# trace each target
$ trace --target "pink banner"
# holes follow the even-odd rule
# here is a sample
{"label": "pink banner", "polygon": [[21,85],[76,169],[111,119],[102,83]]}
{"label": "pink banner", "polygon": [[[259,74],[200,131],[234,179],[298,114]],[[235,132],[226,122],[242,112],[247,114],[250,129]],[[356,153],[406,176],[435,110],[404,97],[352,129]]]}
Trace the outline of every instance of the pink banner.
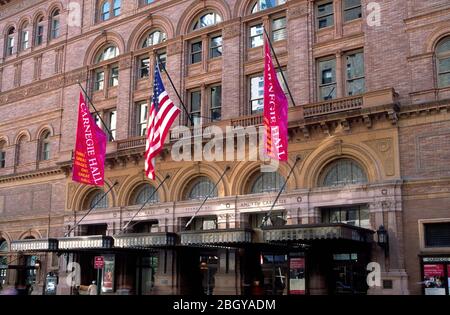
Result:
{"label": "pink banner", "polygon": [[78,116],[78,121],[76,141],[73,166],[73,174],[72,179],[77,182],[84,184],[98,186],[104,186],[104,167],[106,151],[106,145],[107,139],[106,135],[96,124],[83,97],[82,93],[80,93]]}
{"label": "pink banner", "polygon": [[288,124],[288,101],[284,92],[279,82],[273,63],[271,55],[270,48],[268,41],[265,38],[265,60],[264,83],[264,115],[265,137],[265,151],[268,157],[281,161],[287,161],[288,155],[288,132],[287,128]]}

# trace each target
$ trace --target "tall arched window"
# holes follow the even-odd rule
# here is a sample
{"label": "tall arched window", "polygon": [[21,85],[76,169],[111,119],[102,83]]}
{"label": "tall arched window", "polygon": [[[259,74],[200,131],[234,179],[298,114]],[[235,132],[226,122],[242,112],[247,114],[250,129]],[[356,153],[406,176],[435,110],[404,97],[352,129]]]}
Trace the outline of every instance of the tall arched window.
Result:
{"label": "tall arched window", "polygon": [[25,162],[25,158],[23,153],[25,152],[25,146],[27,139],[28,138],[24,135],[22,135],[19,139],[16,145],[16,154],[15,158],[16,164],[17,165],[23,164]]}
{"label": "tall arched window", "polygon": [[322,178],[321,185],[326,187],[333,186],[339,186],[353,184],[363,184],[368,182],[367,176],[365,172],[361,166],[353,160],[349,159],[338,159],[326,167],[321,178]]}
{"label": "tall arched window", "polygon": [[87,207],[84,207],[89,209],[94,208],[92,209],[108,208],[109,206],[108,199],[108,195],[105,196],[104,192],[100,190],[95,190],[95,191],[91,193],[88,199]]}
{"label": "tall arched window", "polygon": [[144,48],[156,45],[166,41],[166,34],[163,32],[159,30],[153,30],[148,33],[148,35],[146,35],[142,41],[141,48]]}
{"label": "tall arched window", "polygon": [[257,0],[253,5],[251,8],[251,13],[255,13],[261,11],[275,7],[282,4],[286,3],[286,0]]}
{"label": "tall arched window", "polygon": [[109,0],[103,3],[101,7],[101,20],[104,21],[108,20],[110,17],[110,4]]}
{"label": "tall arched window", "polygon": [[[119,77],[119,67],[117,62],[113,62],[110,64],[106,65],[107,72],[105,72],[105,65],[102,65],[98,68],[93,70],[93,75],[94,91],[100,91],[105,89],[105,86],[109,88],[118,85]],[[94,64],[96,64],[116,58],[119,54],[119,49],[114,45],[107,45],[99,51],[94,60]]]}
{"label": "tall arched window", "polygon": [[113,11],[113,15],[115,16],[119,16],[121,12],[121,0],[114,0]]}
{"label": "tall arched window", "polygon": [[29,23],[26,21],[21,25],[20,30],[20,49],[23,51],[29,48],[30,44],[29,40],[30,38],[29,33],[30,35],[29,27]]}
{"label": "tall arched window", "polygon": [[0,169],[6,167],[6,154],[5,150],[6,146],[6,142],[4,141],[0,141]]}
{"label": "tall arched window", "polygon": [[50,132],[48,131],[44,131],[40,137],[39,142],[40,151],[39,155],[39,159],[42,161],[49,160],[50,158],[51,147],[50,140]]}
{"label": "tall arched window", "polygon": [[8,260],[7,256],[8,250],[8,245],[5,239],[0,239],[0,287],[4,287],[2,286],[6,284],[8,265]]}
{"label": "tall arched window", "polygon": [[155,203],[159,201],[159,197],[157,191],[155,194],[155,187],[149,184],[145,184],[138,186],[132,197],[132,204],[135,205],[141,205],[147,202],[149,204]]}
{"label": "tall arched window", "polygon": [[259,193],[263,193],[279,191],[284,184],[285,180],[278,172],[261,172],[253,181],[251,188],[251,194]]}
{"label": "tall arched window", "polygon": [[446,87],[450,86],[450,35],[440,41],[436,48],[437,74],[438,72],[438,87],[443,88],[441,87]]}
{"label": "tall arched window", "polygon": [[192,26],[191,30],[195,30],[211,26],[219,23],[222,22],[222,17],[218,14],[214,12],[208,12],[200,15],[194,20]]}
{"label": "tall arched window", "polygon": [[202,176],[197,178],[190,184],[189,188],[185,197],[185,199],[190,200],[197,200],[206,198],[209,195],[211,199],[212,198],[218,197],[218,193],[217,188],[214,187],[214,183],[208,178],[206,176]]}
{"label": "tall arched window", "polygon": [[56,39],[60,34],[60,11],[61,10],[58,9],[54,10],[51,16],[51,21],[50,25],[51,29],[51,37],[52,39]]}
{"label": "tall arched window", "polygon": [[6,43],[6,54],[7,56],[11,56],[14,52],[15,40],[15,29],[16,28],[12,27],[8,30],[7,34]]}
{"label": "tall arched window", "polygon": [[39,16],[36,20],[35,28],[34,32],[35,32],[34,39],[34,43],[37,47],[38,46],[42,44],[44,40],[44,31],[45,25],[44,18],[43,16]]}

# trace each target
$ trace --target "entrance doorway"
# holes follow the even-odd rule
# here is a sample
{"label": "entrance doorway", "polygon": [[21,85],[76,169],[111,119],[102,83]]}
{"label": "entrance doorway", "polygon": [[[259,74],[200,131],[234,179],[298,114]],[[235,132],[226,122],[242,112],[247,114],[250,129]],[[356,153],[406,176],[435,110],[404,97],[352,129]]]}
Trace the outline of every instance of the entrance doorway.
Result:
{"label": "entrance doorway", "polygon": [[368,289],[366,281],[367,273],[365,266],[361,261],[358,253],[346,253],[342,254],[334,254],[333,257],[332,266],[331,293],[341,295],[362,295],[366,294]]}

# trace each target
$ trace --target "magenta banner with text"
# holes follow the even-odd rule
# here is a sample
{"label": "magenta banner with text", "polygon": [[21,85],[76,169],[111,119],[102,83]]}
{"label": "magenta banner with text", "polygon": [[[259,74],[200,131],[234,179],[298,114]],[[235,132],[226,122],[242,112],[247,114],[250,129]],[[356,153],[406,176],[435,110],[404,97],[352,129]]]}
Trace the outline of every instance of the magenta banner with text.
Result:
{"label": "magenta banner with text", "polygon": [[265,43],[265,60],[264,83],[264,115],[265,137],[265,152],[269,158],[281,161],[287,161],[288,157],[288,101],[278,79],[273,63],[268,42],[266,38]]}
{"label": "magenta banner with text", "polygon": [[107,136],[97,125],[91,114],[82,94],[80,93],[78,112],[78,120],[76,141],[73,165],[73,175],[72,179],[77,182],[84,184],[96,186],[104,186],[104,169],[106,150]]}

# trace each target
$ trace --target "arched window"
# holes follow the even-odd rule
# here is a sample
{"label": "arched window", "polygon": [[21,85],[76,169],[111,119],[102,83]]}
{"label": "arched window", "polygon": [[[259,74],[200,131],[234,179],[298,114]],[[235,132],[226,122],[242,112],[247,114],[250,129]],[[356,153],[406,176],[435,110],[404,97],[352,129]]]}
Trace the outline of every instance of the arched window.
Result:
{"label": "arched window", "polygon": [[51,159],[50,158],[50,150],[51,146],[50,141],[50,132],[48,131],[44,131],[46,132],[43,132],[39,140],[40,151],[39,158],[39,159],[43,161]]}
{"label": "arched window", "polygon": [[337,186],[353,184],[363,184],[368,182],[366,173],[360,165],[354,161],[349,159],[340,159],[333,162],[327,167],[323,173],[322,180],[322,186],[328,187],[331,186]]}
{"label": "arched window", "polygon": [[208,12],[200,15],[195,19],[192,25],[192,30],[196,30],[214,25],[219,23],[222,22],[222,17],[218,14],[214,12]]}
{"label": "arched window", "polygon": [[11,56],[14,52],[15,40],[15,29],[16,28],[12,27],[8,30],[7,35],[6,44],[7,49],[6,52],[7,56]]}
{"label": "arched window", "polygon": [[8,265],[8,261],[7,257],[8,249],[8,245],[5,239],[0,239],[0,287],[3,287],[3,285],[6,284]]}
{"label": "arched window", "polygon": [[149,32],[142,41],[141,48],[144,48],[156,45],[166,41],[166,34],[163,32],[159,30],[154,30],[150,32]]}
{"label": "arched window", "polygon": [[95,63],[100,63],[100,62],[112,59],[118,56],[119,55],[119,51],[117,47],[112,45],[110,46],[108,46],[100,51],[95,59]]}
{"label": "arched window", "polygon": [[56,39],[60,34],[60,19],[59,14],[60,16],[60,11],[61,10],[57,9],[55,10],[54,10],[51,16],[51,25],[50,23],[51,31],[51,37],[52,39]]}
{"label": "arched window", "polygon": [[24,22],[21,26],[20,30],[20,39],[21,43],[20,44],[20,48],[22,51],[28,49],[29,47],[29,32],[29,24],[28,22]]}
{"label": "arched window", "polygon": [[210,198],[214,198],[219,196],[218,195],[217,188],[214,187],[214,183],[208,178],[204,176],[202,176],[197,178],[191,183],[190,188],[187,193],[185,199],[192,200],[196,200],[203,199],[210,195]]}
{"label": "arched window", "polygon": [[18,141],[16,145],[16,159],[15,157],[16,165],[18,165],[23,164],[25,160],[23,154],[25,150],[25,146],[27,139],[28,138],[24,135],[22,135]]}
{"label": "arched window", "polygon": [[95,191],[91,193],[90,197],[88,199],[87,207],[84,208],[92,209],[90,208],[95,209],[108,208],[109,206],[108,201],[108,197],[107,195],[105,196],[104,192],[100,190],[95,190]]}
{"label": "arched window", "polygon": [[450,86],[450,35],[440,41],[436,48],[437,74],[438,72],[438,87],[443,88],[441,87],[446,87]]}
{"label": "arched window", "polygon": [[111,8],[109,0],[103,3],[101,7],[101,20],[104,21],[108,20],[110,17],[110,8]]}
{"label": "arched window", "polygon": [[44,18],[43,16],[39,16],[36,20],[35,29],[35,40],[34,44],[37,46],[41,45],[43,43],[44,37],[44,26],[45,28]]}
{"label": "arched window", "polygon": [[121,11],[121,0],[114,0],[113,13],[114,16],[119,16]]}
{"label": "arched window", "polygon": [[253,5],[251,8],[251,13],[255,13],[261,11],[275,7],[282,4],[286,3],[286,0],[257,0]]}
{"label": "arched window", "polygon": [[157,191],[155,194],[155,189],[152,185],[148,184],[144,184],[142,185],[141,185],[136,189],[134,194],[132,198],[132,204],[135,205],[141,205],[145,203],[151,204],[159,201],[159,197]]}
{"label": "arched window", "polygon": [[6,151],[5,153],[6,142],[4,141],[0,141],[0,169],[5,168],[6,166]]}
{"label": "arched window", "polygon": [[261,172],[253,181],[251,188],[251,194],[259,193],[263,193],[279,191],[284,184],[285,180],[278,172]]}

